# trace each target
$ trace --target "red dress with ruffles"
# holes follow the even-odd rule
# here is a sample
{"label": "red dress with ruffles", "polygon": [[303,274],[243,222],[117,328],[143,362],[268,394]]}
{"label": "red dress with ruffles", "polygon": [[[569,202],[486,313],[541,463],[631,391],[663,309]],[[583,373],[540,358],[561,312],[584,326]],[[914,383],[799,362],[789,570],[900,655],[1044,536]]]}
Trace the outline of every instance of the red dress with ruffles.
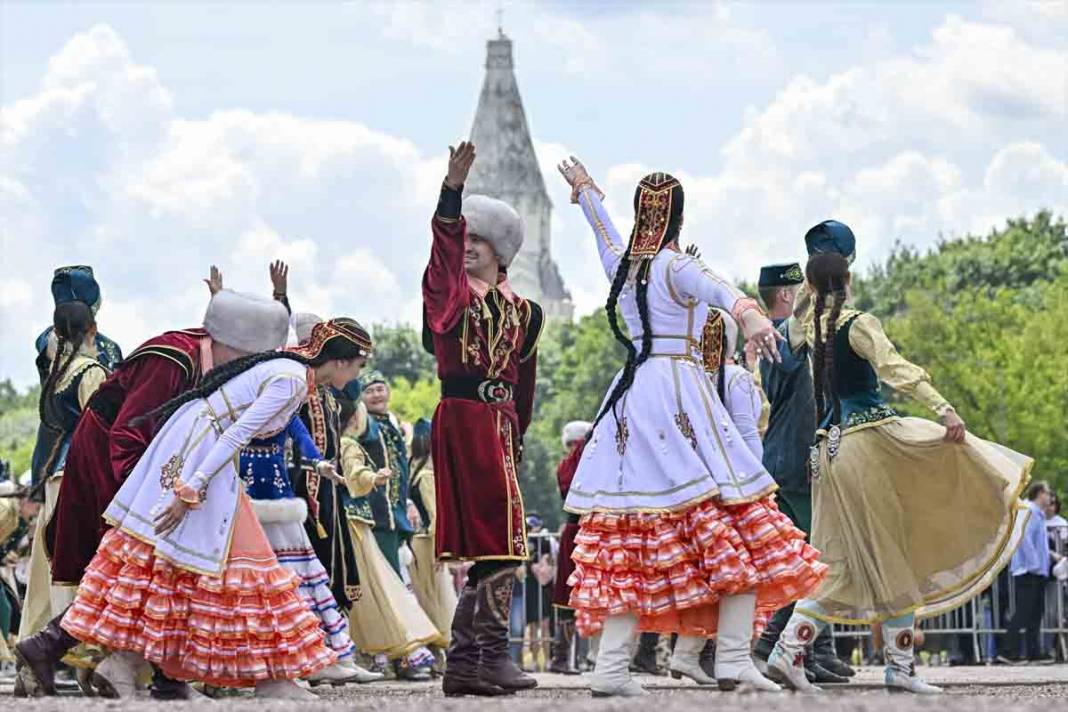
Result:
{"label": "red dress with ruffles", "polygon": [[118,528],[108,531],[84,576],[75,601],[61,625],[79,640],[141,655],[174,680],[194,680],[221,687],[249,687],[259,681],[305,678],[335,662],[337,656],[324,645],[320,622],[299,593],[300,577],[279,564],[247,497],[240,492],[229,557],[220,577],[195,573],[155,555],[153,546]]}

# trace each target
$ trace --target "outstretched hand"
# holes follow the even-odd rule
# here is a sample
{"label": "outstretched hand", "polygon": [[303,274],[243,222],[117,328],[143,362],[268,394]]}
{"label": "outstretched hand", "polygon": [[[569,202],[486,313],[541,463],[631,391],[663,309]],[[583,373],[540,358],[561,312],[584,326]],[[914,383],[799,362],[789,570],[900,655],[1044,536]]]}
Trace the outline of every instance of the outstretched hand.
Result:
{"label": "outstretched hand", "polygon": [[449,146],[450,154],[447,175],[445,181],[447,185],[455,190],[459,190],[465,183],[472,165],[476,157],[475,147],[473,143],[463,140],[457,147]]}
{"label": "outstretched hand", "polygon": [[578,195],[581,189],[588,186],[592,187],[602,199],[605,194],[598,188],[589,174],[585,166],[574,156],[570,156],[570,159],[565,159],[558,165],[558,169],[564,178],[572,188],[571,203],[578,203]]}
{"label": "outstretched hand", "polygon": [[781,362],[782,358],[779,349],[779,343],[785,341],[784,337],[774,327],[770,321],[762,317],[766,325],[753,332],[747,339],[746,352],[752,351],[761,358],[774,363]]}
{"label": "outstretched hand", "polygon": [[956,412],[951,408],[945,411],[941,417],[942,424],[946,427],[945,441],[955,443],[964,443],[966,432],[966,427],[965,423]]}
{"label": "outstretched hand", "polygon": [[223,289],[223,277],[219,269],[215,265],[211,265],[210,269],[209,278],[205,279],[204,281],[208,286],[210,294],[213,296]]}
{"label": "outstretched hand", "polygon": [[276,260],[270,264],[269,271],[275,297],[285,296],[287,292],[289,266],[281,260]]}

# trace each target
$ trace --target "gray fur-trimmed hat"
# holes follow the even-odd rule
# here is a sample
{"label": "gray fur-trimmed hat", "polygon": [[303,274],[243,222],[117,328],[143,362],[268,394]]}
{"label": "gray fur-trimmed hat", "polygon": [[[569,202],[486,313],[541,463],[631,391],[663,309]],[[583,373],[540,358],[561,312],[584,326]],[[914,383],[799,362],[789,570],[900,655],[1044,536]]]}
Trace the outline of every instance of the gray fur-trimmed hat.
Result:
{"label": "gray fur-trimmed hat", "polygon": [[592,423],[585,421],[570,421],[562,428],[562,443],[566,449],[569,444],[585,438],[592,427]]}
{"label": "gray fur-trimmed hat", "polygon": [[266,297],[224,289],[214,295],[209,303],[204,319],[204,328],[215,341],[247,353],[255,353],[277,350],[285,345],[288,332],[289,316],[285,307],[280,302]]}
{"label": "gray fur-trimmed hat", "polygon": [[477,236],[490,243],[498,258],[499,263],[505,268],[509,267],[522,246],[524,229],[521,218],[514,208],[503,201],[483,195],[474,194],[464,197],[462,212],[466,221],[468,234]]}

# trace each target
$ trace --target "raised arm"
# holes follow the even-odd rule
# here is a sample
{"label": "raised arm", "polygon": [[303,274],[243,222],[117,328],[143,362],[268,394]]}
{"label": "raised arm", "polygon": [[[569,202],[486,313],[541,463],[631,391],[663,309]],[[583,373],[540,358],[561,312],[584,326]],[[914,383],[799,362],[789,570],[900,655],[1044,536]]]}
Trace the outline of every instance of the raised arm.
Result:
{"label": "raised arm", "polygon": [[462,217],[462,188],[475,157],[474,145],[463,141],[457,148],[450,147],[450,155],[448,173],[441,187],[437,208],[431,222],[432,238],[431,255],[422,283],[426,326],[434,333],[445,334],[452,330],[467,307],[470,293],[464,263],[466,225]]}
{"label": "raised arm", "polygon": [[603,205],[603,194],[593,181],[584,165],[573,156],[558,165],[559,171],[572,188],[571,201],[580,205],[587,220],[597,240],[599,253],[606,275],[610,281],[614,278],[620,259],[626,249],[626,244],[618,232]]}

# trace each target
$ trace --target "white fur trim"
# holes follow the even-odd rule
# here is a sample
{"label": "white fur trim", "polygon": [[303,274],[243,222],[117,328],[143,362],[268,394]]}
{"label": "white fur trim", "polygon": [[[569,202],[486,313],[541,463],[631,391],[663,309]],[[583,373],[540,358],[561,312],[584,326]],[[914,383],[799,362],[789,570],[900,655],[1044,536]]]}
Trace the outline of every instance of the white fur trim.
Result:
{"label": "white fur trim", "polygon": [[524,230],[521,218],[514,208],[503,201],[483,195],[467,195],[463,200],[463,215],[466,221],[468,234],[478,236],[491,244],[498,258],[499,263],[506,268],[511,264],[523,244]]}
{"label": "white fur trim", "polygon": [[278,301],[261,296],[224,289],[215,294],[210,301],[204,319],[204,327],[214,340],[243,352],[254,353],[276,350],[284,346],[288,332],[289,316],[284,306]]}
{"label": "white fur trim", "polygon": [[307,504],[303,498],[287,498],[275,500],[251,500],[253,508],[259,521],[263,523],[303,522],[307,519],[308,511]]}

